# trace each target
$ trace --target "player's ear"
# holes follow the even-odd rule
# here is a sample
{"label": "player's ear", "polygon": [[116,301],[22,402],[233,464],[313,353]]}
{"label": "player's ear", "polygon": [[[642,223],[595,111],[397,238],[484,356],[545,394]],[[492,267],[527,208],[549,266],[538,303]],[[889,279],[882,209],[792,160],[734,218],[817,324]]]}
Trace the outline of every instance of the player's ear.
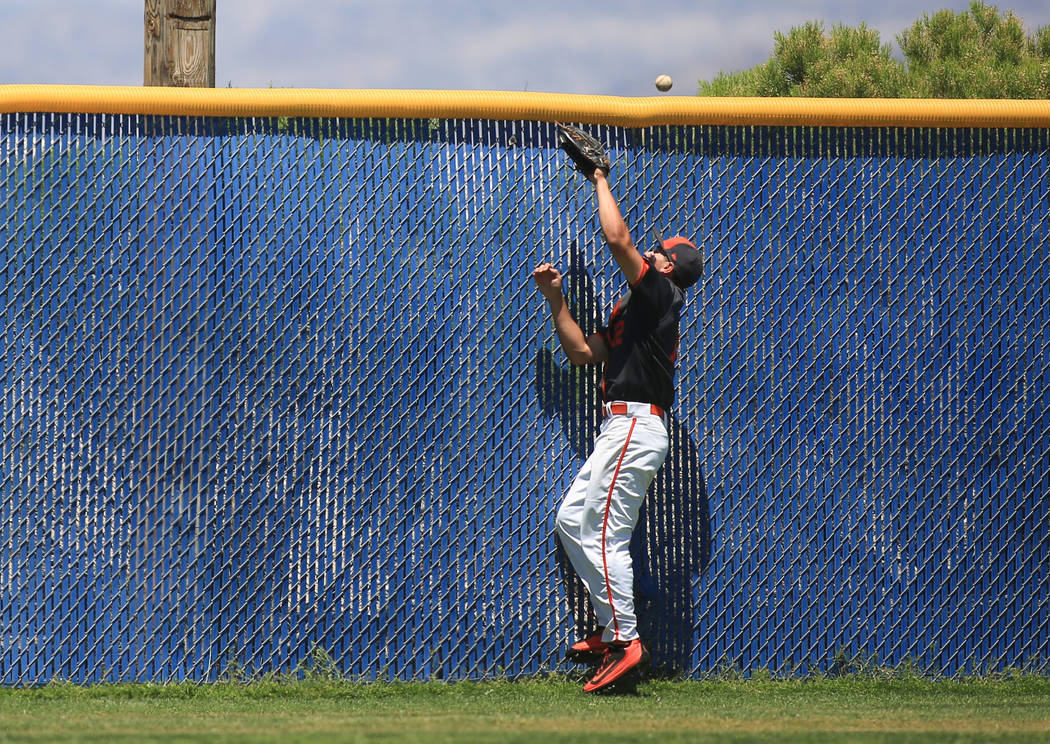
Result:
{"label": "player's ear", "polygon": [[659,270],[663,275],[670,276],[674,271],[674,265],[670,262],[665,262]]}

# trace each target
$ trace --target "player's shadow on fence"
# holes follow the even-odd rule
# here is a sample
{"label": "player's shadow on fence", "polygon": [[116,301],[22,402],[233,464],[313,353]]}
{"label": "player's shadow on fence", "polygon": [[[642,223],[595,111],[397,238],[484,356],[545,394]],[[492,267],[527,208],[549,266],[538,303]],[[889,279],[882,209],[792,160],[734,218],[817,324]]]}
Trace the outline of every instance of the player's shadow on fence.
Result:
{"label": "player's shadow on fence", "polygon": [[[686,427],[672,414],[669,418],[669,454],[646,495],[631,545],[635,576],[635,593],[639,632],[652,651],[652,667],[657,673],[670,674],[690,670],[697,631],[692,582],[706,569],[712,552],[707,494],[698,451]],[[544,412],[558,418],[562,431],[580,462],[590,454],[600,421],[598,411],[600,368],[563,366],[547,348],[537,352],[535,387]],[[563,287],[571,310],[586,335],[594,332],[603,317],[591,279],[582,265],[578,251],[574,249]],[[579,634],[593,628],[593,612],[585,589],[573,570],[560,543],[556,539],[558,562]]]}

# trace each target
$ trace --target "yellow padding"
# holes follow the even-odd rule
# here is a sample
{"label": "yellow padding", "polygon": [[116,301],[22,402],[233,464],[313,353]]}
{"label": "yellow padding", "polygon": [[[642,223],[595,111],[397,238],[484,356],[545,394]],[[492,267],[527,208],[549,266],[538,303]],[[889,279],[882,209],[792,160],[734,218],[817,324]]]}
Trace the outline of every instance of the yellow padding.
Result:
{"label": "yellow padding", "polygon": [[262,89],[200,89],[149,87],[0,85],[0,113],[35,112],[135,114],[235,117],[458,118],[579,122],[637,127],[656,125],[861,126],[886,127],[1050,127],[1050,101],[873,99],[705,98],[690,96],[623,97],[499,91]]}

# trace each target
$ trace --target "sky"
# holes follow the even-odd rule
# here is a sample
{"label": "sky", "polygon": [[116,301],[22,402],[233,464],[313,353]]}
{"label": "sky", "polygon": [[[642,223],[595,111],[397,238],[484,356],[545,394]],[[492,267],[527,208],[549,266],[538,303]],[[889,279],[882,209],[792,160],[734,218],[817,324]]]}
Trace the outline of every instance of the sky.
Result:
{"label": "sky", "polygon": [[[465,0],[217,0],[216,86],[244,88],[363,88],[534,91],[623,96],[659,95],[652,84],[658,74],[669,74],[675,82],[670,94],[695,95],[699,80],[709,80],[722,71],[746,69],[767,60],[773,49],[773,34],[811,20],[873,27],[896,50],[895,37],[919,18],[943,8],[965,10],[970,0],[869,0],[862,2],[823,0],[787,0],[783,2],[683,0],[538,0],[527,2]],[[0,83],[142,85],[144,0],[0,0],[0,24],[6,35],[0,50]],[[1050,24],[1050,1],[1017,0],[1008,7],[1020,17],[1029,33]]]}

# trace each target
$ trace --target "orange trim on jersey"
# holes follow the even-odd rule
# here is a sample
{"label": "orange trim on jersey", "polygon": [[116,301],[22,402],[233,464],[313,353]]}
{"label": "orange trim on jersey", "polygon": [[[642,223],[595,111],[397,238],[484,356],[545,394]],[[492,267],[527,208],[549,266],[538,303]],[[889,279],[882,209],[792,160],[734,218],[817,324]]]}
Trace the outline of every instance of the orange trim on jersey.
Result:
{"label": "orange trim on jersey", "polygon": [[633,282],[629,282],[629,286],[634,287],[638,284],[650,269],[651,267],[648,261],[643,259],[642,264],[642,270]]}
{"label": "orange trim on jersey", "polygon": [[607,497],[606,507],[603,521],[602,540],[602,554],[604,574],[610,608],[612,615],[612,625],[614,632],[614,640],[619,640],[619,632],[608,569],[606,553],[606,542],[607,528],[612,497],[621,467],[632,437],[637,418],[633,418],[629,432],[615,470],[613,479]]}

